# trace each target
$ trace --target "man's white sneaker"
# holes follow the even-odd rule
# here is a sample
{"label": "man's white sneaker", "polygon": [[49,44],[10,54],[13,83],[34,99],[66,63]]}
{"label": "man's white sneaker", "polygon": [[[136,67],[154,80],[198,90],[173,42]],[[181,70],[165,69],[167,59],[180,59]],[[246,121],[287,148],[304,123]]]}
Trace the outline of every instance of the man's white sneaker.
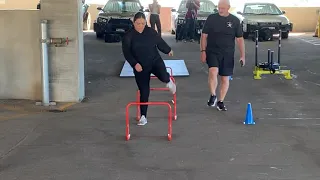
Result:
{"label": "man's white sneaker", "polygon": [[147,124],[147,120],[145,116],[141,116],[140,120],[139,120],[137,125],[142,126],[146,124]]}
{"label": "man's white sneaker", "polygon": [[171,82],[167,83],[166,87],[169,88],[170,92],[173,94],[177,93],[176,92],[176,86],[174,82],[170,79],[170,81]]}

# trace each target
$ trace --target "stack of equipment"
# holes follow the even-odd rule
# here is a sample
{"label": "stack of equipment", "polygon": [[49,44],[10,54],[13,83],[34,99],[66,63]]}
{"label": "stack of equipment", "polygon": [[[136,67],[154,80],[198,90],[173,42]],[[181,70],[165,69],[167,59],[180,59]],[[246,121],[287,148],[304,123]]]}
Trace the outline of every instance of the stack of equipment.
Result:
{"label": "stack of equipment", "polygon": [[261,75],[264,74],[280,74],[284,75],[285,79],[292,79],[292,77],[290,71],[291,70],[281,70],[280,60],[281,42],[281,37],[282,33],[281,29],[279,32],[278,51],[278,62],[274,62],[274,51],[273,51],[270,49],[268,49],[268,61],[266,62],[258,63],[258,44],[259,32],[257,29],[255,32],[255,68],[253,72],[254,75],[254,79],[261,79]]}

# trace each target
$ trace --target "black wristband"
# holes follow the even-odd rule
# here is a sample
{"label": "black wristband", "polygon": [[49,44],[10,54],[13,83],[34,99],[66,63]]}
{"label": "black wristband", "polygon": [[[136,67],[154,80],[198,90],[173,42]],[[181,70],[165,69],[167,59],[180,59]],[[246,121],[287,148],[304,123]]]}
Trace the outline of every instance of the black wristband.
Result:
{"label": "black wristband", "polygon": [[205,52],[207,50],[202,50],[199,52]]}

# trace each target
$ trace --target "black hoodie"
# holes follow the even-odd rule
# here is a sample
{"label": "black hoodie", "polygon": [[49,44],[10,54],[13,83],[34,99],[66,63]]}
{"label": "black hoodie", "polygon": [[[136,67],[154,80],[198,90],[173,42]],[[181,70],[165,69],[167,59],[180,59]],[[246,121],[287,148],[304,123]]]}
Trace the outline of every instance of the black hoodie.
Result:
{"label": "black hoodie", "polygon": [[133,29],[127,32],[123,38],[122,43],[122,50],[125,58],[133,69],[138,62],[142,66],[143,70],[150,70],[155,62],[162,59],[159,53],[158,48],[162,53],[168,54],[172,50],[169,46],[161,37],[155,30],[149,27],[145,27],[144,32],[140,33]]}

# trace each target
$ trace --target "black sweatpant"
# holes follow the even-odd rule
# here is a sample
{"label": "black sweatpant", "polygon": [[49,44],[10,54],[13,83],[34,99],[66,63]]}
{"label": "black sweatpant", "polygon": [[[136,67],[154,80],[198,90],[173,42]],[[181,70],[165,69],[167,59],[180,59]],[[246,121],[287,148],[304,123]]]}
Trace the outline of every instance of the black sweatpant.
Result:
{"label": "black sweatpant", "polygon": [[157,31],[160,36],[161,36],[161,27],[160,16],[156,14],[151,14],[150,17],[150,22],[151,28],[155,29],[155,24],[157,27]]}
{"label": "black sweatpant", "polygon": [[[140,72],[137,72],[134,68],[135,79],[138,87],[140,91],[140,102],[148,102],[150,93],[150,79],[151,73],[155,75],[161,82],[166,83],[170,82],[170,75],[167,71],[166,67],[163,60],[161,59],[157,60],[156,60],[152,68],[149,69],[151,70],[144,70]],[[147,110],[148,106],[146,105],[141,105],[140,107],[141,113],[141,117],[143,114],[146,118],[147,116]]]}
{"label": "black sweatpant", "polygon": [[195,33],[195,19],[191,18],[186,18],[185,26],[183,34],[184,40],[189,40],[194,39]]}

